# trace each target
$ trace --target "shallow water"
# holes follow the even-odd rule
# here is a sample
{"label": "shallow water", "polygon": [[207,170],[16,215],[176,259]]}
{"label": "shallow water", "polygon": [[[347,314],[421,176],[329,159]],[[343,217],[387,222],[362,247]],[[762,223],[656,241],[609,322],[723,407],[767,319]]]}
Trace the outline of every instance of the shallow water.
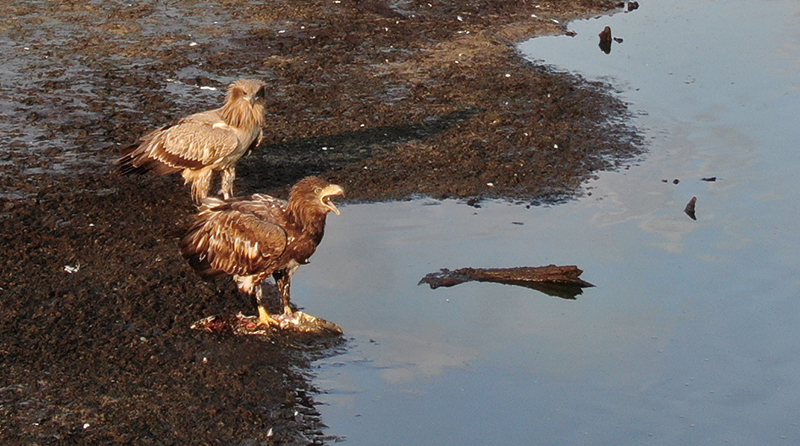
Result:
{"label": "shallow water", "polygon": [[[300,270],[294,283],[293,299],[311,313],[340,323],[351,340],[347,353],[317,363],[320,410],[330,435],[345,437],[348,444],[736,444],[780,444],[800,438],[796,409],[800,398],[800,323],[800,292],[796,194],[800,114],[800,4],[790,1],[645,1],[639,10],[570,23],[578,35],[537,38],[520,46],[526,57],[611,83],[638,114],[634,121],[652,141],[644,162],[617,173],[604,173],[587,186],[591,195],[563,205],[531,208],[495,201],[476,209],[460,203],[420,200],[411,202],[344,206],[341,216],[331,216],[325,239],[310,265]],[[585,270],[583,278],[597,285],[572,302],[519,287],[472,283],[434,290],[416,284],[424,275],[442,268],[535,266],[549,264],[575,264]],[[606,54],[599,50],[597,34],[607,24],[623,41]],[[697,196],[697,221],[691,220],[682,210],[691,197]]]}
{"label": "shallow water", "polygon": [[[214,34],[218,28],[239,29],[243,19],[233,17],[227,9],[208,4],[155,7],[158,2],[145,0],[138,2],[95,2],[59,8],[46,2],[16,2],[6,15],[0,35],[0,177],[25,177],[93,171],[103,168],[116,156],[120,142],[99,126],[87,126],[87,122],[103,122],[118,114],[142,114],[134,101],[141,97],[137,85],[119,86],[109,93],[104,79],[116,70],[122,76],[148,75],[147,67],[154,64],[153,52],[140,50],[144,46],[176,54],[191,52],[192,47],[217,45],[227,39]],[[202,63],[194,63],[191,67],[173,71],[172,67],[162,68],[154,77],[166,84],[165,96],[179,98],[181,103],[214,105],[219,103],[221,92],[181,82],[178,78],[207,77],[228,83],[241,75],[233,70],[219,76],[206,72]],[[12,187],[0,190],[0,198],[24,199],[32,194]],[[119,45],[108,48],[98,43],[111,41]],[[258,29],[260,25],[246,21],[248,29]],[[173,110],[167,114],[175,115],[186,110]],[[140,120],[152,118],[144,113]],[[93,131],[85,134],[87,127]]]}

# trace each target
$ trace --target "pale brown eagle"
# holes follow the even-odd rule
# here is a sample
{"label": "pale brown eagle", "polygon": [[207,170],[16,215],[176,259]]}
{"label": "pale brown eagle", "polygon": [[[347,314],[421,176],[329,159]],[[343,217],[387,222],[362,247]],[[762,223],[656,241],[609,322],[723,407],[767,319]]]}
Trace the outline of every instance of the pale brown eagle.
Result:
{"label": "pale brown eagle", "polygon": [[307,264],[323,237],[328,212],[340,213],[331,198],[345,194],[343,188],[312,175],[301,180],[291,188],[288,201],[261,194],[224,200],[209,197],[205,199],[192,225],[180,244],[182,254],[202,278],[209,279],[232,276],[240,291],[255,296],[259,314],[259,323],[266,325],[282,325],[268,313],[263,298],[262,282],[272,275],[276,283],[283,307],[282,320],[291,319],[293,314],[289,304],[291,277],[299,265]]}
{"label": "pale brown eagle", "polygon": [[118,161],[122,173],[143,173],[149,170],[161,175],[180,171],[186,183],[191,183],[192,197],[197,204],[207,197],[214,171],[222,171],[221,192],[225,198],[231,197],[235,175],[235,164],[243,155],[260,144],[264,138],[262,128],[265,123],[265,85],[261,80],[243,79],[232,83],[228,88],[224,105],[220,108],[198,113],[185,117],[174,123],[153,131],[145,135],[138,146],[128,147]]}

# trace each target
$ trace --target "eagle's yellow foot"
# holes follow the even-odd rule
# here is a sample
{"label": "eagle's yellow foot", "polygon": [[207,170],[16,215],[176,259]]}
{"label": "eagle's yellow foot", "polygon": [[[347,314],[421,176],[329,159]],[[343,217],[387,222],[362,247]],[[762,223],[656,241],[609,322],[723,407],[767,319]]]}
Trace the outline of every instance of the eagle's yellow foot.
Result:
{"label": "eagle's yellow foot", "polygon": [[287,306],[282,314],[278,315],[272,315],[262,306],[258,306],[259,318],[259,324],[265,326],[270,326],[282,329],[292,328],[296,329],[302,325],[311,323],[312,324],[317,323],[318,318],[299,312],[294,312]]}
{"label": "eagle's yellow foot", "polygon": [[259,319],[258,317],[259,324],[266,326],[270,326],[281,327],[281,322],[272,317],[266,309],[265,307],[259,305],[258,307]]}

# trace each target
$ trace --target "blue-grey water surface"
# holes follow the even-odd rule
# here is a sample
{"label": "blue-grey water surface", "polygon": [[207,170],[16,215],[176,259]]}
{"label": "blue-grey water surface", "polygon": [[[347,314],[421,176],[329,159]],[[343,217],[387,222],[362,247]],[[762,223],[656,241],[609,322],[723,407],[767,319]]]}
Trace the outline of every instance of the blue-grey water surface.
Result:
{"label": "blue-grey water surface", "polygon": [[[317,398],[328,433],[353,445],[574,444],[792,444],[800,440],[800,296],[797,201],[800,124],[800,1],[645,0],[639,10],[569,23],[576,36],[539,37],[519,46],[525,57],[613,85],[636,114],[634,122],[649,137],[649,152],[642,162],[587,184],[589,196],[563,205],[531,208],[496,201],[474,208],[461,203],[428,200],[343,207],[341,216],[330,216],[326,237],[311,264],[297,274],[293,299],[311,313],[340,323],[351,340],[347,353],[317,363],[315,383],[323,393]],[[575,264],[585,270],[583,278],[597,285],[572,302],[527,289],[494,284],[470,283],[434,290],[416,284],[424,275],[442,268],[535,266],[549,264]],[[620,39],[608,55],[599,50],[597,33],[607,24]],[[696,222],[682,212],[691,197],[697,196]]]}

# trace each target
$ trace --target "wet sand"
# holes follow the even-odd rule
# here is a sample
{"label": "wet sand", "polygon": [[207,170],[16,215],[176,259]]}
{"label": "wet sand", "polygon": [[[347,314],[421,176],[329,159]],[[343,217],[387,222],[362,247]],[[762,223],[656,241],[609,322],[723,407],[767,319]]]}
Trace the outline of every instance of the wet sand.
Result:
{"label": "wet sand", "polygon": [[[485,198],[503,198],[533,204],[561,202],[581,194],[580,185],[599,170],[618,168],[641,152],[641,139],[625,120],[629,110],[603,86],[522,61],[513,44],[532,35],[566,32],[566,19],[615,9],[616,1],[578,0],[548,3],[471,2],[293,1],[257,4],[235,1],[212,5],[178,0],[115,5],[56,2],[35,5],[3,4],[7,13],[1,27],[6,44],[17,52],[2,59],[10,74],[0,87],[14,110],[3,110],[0,157],[0,220],[2,239],[0,287],[0,440],[5,444],[318,444],[327,442],[314,401],[308,366],[313,359],[346,348],[346,340],[313,343],[279,339],[271,342],[190,331],[191,322],[213,314],[254,313],[253,303],[238,295],[230,280],[204,284],[181,259],[176,244],[195,209],[179,176],[118,176],[112,165],[122,147],[134,143],[144,132],[187,114],[219,105],[227,81],[257,75],[270,85],[266,142],[238,164],[237,193],[262,192],[285,196],[286,188],[305,175],[319,174],[346,187],[349,201],[404,199],[415,196],[456,197],[471,205]],[[188,88],[204,93],[188,97],[174,93]]]}

